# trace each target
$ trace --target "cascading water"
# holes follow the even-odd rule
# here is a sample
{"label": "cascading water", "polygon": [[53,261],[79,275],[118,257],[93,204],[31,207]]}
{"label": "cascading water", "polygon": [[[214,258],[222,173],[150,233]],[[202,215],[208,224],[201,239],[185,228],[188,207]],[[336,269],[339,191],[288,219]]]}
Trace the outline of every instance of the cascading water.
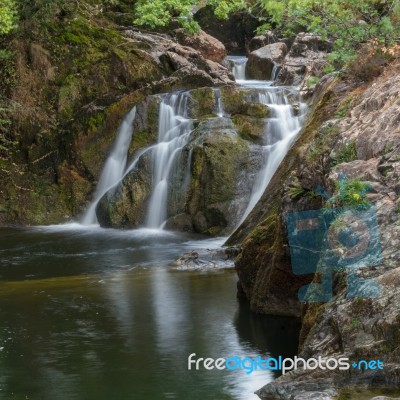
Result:
{"label": "cascading water", "polygon": [[[175,163],[179,158],[181,151],[188,142],[193,127],[191,119],[187,118],[187,106],[188,92],[181,92],[168,95],[164,95],[160,104],[158,138],[157,144],[148,147],[140,151],[126,169],[128,149],[132,138],[133,124],[136,112],[135,106],[125,118],[121,125],[112,151],[105,164],[92,202],[82,221],[83,225],[97,224],[96,208],[102,197],[111,190],[115,189],[125,176],[137,167],[138,162],[143,155],[150,152],[152,160],[152,176],[153,188],[149,203],[146,224],[147,228],[161,228],[166,218],[168,198],[168,188],[170,179]],[[189,163],[191,159],[191,153],[189,153]],[[190,167],[186,171],[190,174]],[[185,182],[189,180],[187,176]]]}
{"label": "cascading water", "polygon": [[[293,143],[303,124],[307,108],[305,104],[300,101],[299,89],[295,88],[277,87],[272,86],[273,82],[277,77],[280,71],[281,66],[275,63],[272,73],[272,81],[261,81],[243,80],[236,75],[236,71],[247,63],[247,58],[231,56],[228,59],[237,82],[245,87],[257,89],[258,93],[258,102],[265,105],[269,108],[271,114],[266,123],[264,140],[265,144],[262,149],[263,162],[262,167],[255,179],[249,201],[247,207],[242,216],[239,225],[245,220],[259,200],[266,189],[271,179]],[[289,95],[297,99],[299,106],[297,114],[289,101]]]}
{"label": "cascading water", "polygon": [[97,224],[98,222],[96,215],[96,207],[102,197],[118,183],[122,178],[124,174],[127,161],[127,156],[130,143],[132,138],[133,128],[133,124],[136,114],[136,107],[133,107],[131,111],[125,117],[118,131],[117,138],[114,144],[112,151],[107,159],[99,180],[96,190],[93,197],[93,201],[82,220],[82,225],[88,225]]}
{"label": "cascading water", "polygon": [[247,61],[247,57],[241,56],[227,56],[226,60],[237,83],[238,82],[246,80],[246,76],[245,72]]}
{"label": "cascading water", "polygon": [[161,228],[167,216],[168,190],[172,169],[177,161],[184,146],[188,143],[192,129],[193,129],[192,122],[187,116],[187,108],[188,92],[181,92],[166,96],[163,99],[160,106],[159,117],[158,142],[152,151],[153,175],[152,177],[153,189],[149,203],[146,226],[150,228]]}
{"label": "cascading water", "polygon": [[[191,150],[189,151],[185,167],[180,164],[182,151],[189,142],[190,136],[193,129],[193,121],[187,116],[189,92],[176,92],[162,96],[159,111],[158,142],[140,151],[126,169],[127,155],[132,135],[132,128],[136,110],[134,107],[125,118],[119,130],[115,144],[102,172],[94,197],[94,201],[89,208],[82,222],[86,225],[97,223],[96,207],[101,198],[110,190],[114,190],[117,186],[128,173],[137,167],[139,160],[144,154],[149,153],[152,161],[152,189],[148,205],[146,220],[146,227],[154,229],[162,228],[167,218],[168,200],[171,183],[174,179],[177,168],[186,169],[179,174],[182,180],[181,191],[189,186],[190,176]],[[243,80],[247,57],[232,56],[228,58],[232,71],[240,84],[245,87],[250,89],[251,100],[266,105],[270,111],[270,117],[266,119],[264,143],[262,147],[262,167],[254,179],[250,197],[245,210],[241,218],[240,223],[244,221],[261,197],[277,169],[293,142],[301,128],[305,115],[307,107],[301,103],[298,88],[272,87],[273,81],[259,81]],[[224,113],[220,89],[214,89],[215,111],[218,117],[224,117]],[[289,99],[297,98],[299,110],[295,111]],[[280,66],[276,65],[273,72],[275,78],[279,72]]]}
{"label": "cascading water", "polygon": [[[244,221],[261,197],[280,164],[287,153],[300,130],[302,126],[307,108],[305,104],[299,102],[299,110],[296,116],[293,107],[289,102],[288,97],[289,93],[287,89],[280,87],[267,87],[258,94],[260,104],[266,104],[270,110],[271,114],[266,123],[265,136],[265,144],[262,149],[263,153],[263,165],[255,180],[248,205],[241,219],[240,223]],[[294,88],[291,94],[299,96],[298,92]]]}
{"label": "cascading water", "polygon": [[222,101],[221,96],[221,92],[219,88],[213,90],[216,104],[216,115],[221,118],[224,117],[224,113]]}

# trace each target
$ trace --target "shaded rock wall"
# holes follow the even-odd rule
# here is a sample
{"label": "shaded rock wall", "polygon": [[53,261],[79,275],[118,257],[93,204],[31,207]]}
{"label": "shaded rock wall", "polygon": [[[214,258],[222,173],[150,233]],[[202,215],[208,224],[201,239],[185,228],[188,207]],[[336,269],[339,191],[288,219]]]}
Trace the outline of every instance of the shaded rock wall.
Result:
{"label": "shaded rock wall", "polygon": [[[229,244],[241,243],[242,249],[235,263],[242,288],[253,309],[264,313],[301,315],[300,357],[348,357],[352,360],[367,359],[379,359],[386,363],[385,369],[364,373],[353,370],[343,373],[323,370],[291,373],[264,387],[258,394],[263,399],[321,398],[330,398],[349,385],[359,385],[366,388],[398,387],[400,367],[398,363],[400,308],[397,278],[399,271],[399,194],[398,175],[399,145],[398,100],[400,96],[399,63],[394,63],[386,69],[385,73],[372,82],[361,87],[355,87],[349,82],[327,76],[318,85],[309,119],[294,146],[285,159],[260,202],[244,223],[229,240]],[[349,181],[360,180],[371,188],[364,198],[376,206],[382,249],[382,262],[375,266],[367,266],[358,270],[359,279],[370,279],[381,287],[379,298],[358,298],[348,298],[348,278],[345,272],[335,272],[333,279],[333,300],[326,303],[299,303],[297,295],[298,287],[308,282],[318,283],[321,275],[293,276],[284,217],[288,212],[318,209],[327,205],[326,200],[315,191],[321,185],[330,195],[342,198],[336,185],[340,174],[346,174]]]}

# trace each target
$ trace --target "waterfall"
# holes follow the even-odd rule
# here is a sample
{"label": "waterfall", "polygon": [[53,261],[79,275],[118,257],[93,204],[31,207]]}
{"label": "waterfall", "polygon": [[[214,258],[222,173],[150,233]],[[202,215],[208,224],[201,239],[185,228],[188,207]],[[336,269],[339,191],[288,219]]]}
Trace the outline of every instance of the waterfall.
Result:
{"label": "waterfall", "polygon": [[192,122],[187,116],[187,108],[188,92],[182,92],[164,96],[160,106],[159,116],[158,143],[154,147],[152,151],[152,182],[153,188],[148,209],[146,226],[150,228],[161,228],[167,217],[168,191],[170,180],[172,170],[178,160],[184,146],[188,143],[192,129],[193,129]]}
{"label": "waterfall", "polygon": [[288,99],[288,94],[300,96],[298,90],[294,89],[290,91],[286,88],[282,87],[266,87],[258,93],[258,101],[262,104],[267,105],[270,110],[271,116],[266,120],[265,135],[265,144],[262,148],[263,161],[263,165],[256,177],[247,207],[241,219],[240,223],[242,223],[250,213],[260,199],[277,169],[293,143],[303,124],[307,108],[305,104],[299,102],[299,110],[296,116],[294,110]]}
{"label": "waterfall", "polygon": [[126,165],[129,146],[132,138],[133,128],[133,123],[136,113],[136,107],[133,107],[123,120],[118,130],[117,137],[110,154],[107,159],[99,180],[96,190],[94,194],[92,203],[81,221],[83,225],[88,225],[97,224],[98,222],[96,215],[96,207],[101,198],[119,182],[124,175]]}
{"label": "waterfall", "polygon": [[213,90],[216,103],[216,115],[221,118],[224,117],[224,113],[222,101],[221,96],[221,92],[219,88]]}
{"label": "waterfall", "polygon": [[281,65],[274,63],[274,66],[271,74],[271,78],[274,82],[276,80],[281,70]]}
{"label": "waterfall", "polygon": [[[247,57],[228,56],[227,60],[235,77],[237,83],[245,87],[258,89],[258,102],[267,106],[270,111],[270,117],[266,120],[264,143],[262,147],[262,168],[256,176],[248,204],[239,224],[240,225],[246,218],[260,199],[272,178],[294,141],[301,128],[304,121],[307,108],[305,104],[300,101],[299,89],[295,88],[276,87],[272,86],[273,82],[277,77],[281,69],[280,64],[275,64],[272,73],[272,81],[258,81],[246,80],[242,72],[246,67]],[[297,114],[289,101],[289,94],[293,97],[297,97],[299,104],[299,109]]]}
{"label": "waterfall", "polygon": [[[192,148],[181,158],[183,149],[188,145],[194,122],[188,116],[188,101],[190,93],[185,91],[162,95],[159,108],[158,139],[156,143],[137,152],[133,159],[127,167],[127,155],[132,136],[133,124],[136,112],[135,106],[126,116],[119,129],[115,143],[102,171],[93,201],[81,222],[85,225],[97,224],[96,207],[102,197],[108,192],[114,190],[127,174],[136,168],[141,157],[147,153],[151,161],[151,176],[152,188],[149,199],[145,223],[147,228],[158,229],[163,228],[168,217],[168,202],[174,201],[177,191],[181,194],[188,188],[190,180],[190,167],[192,156]],[[274,87],[272,81],[257,81],[245,80],[244,74],[247,57],[230,56],[228,60],[238,82],[241,86],[248,88],[251,101],[266,105],[270,111],[270,115],[265,121],[264,143],[261,147],[262,161],[260,170],[253,179],[250,198],[243,208],[246,208],[239,223],[244,221],[264,193],[270,181],[295,139],[303,124],[307,108],[301,101],[298,88]],[[215,112],[219,118],[225,116],[220,89],[214,88]],[[274,78],[279,74],[280,65],[275,65],[273,72]],[[293,106],[293,98],[298,102],[299,108],[296,112]]]}
{"label": "waterfall", "polygon": [[247,60],[247,57],[241,56],[228,56],[227,55],[226,60],[234,77],[237,82],[246,80],[246,76],[245,72]]}

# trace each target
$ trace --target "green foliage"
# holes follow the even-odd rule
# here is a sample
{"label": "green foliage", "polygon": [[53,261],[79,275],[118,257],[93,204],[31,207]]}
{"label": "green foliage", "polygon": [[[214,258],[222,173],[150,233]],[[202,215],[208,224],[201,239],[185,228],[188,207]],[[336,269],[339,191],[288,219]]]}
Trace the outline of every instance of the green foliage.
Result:
{"label": "green foliage", "polygon": [[334,67],[339,68],[354,59],[356,51],[361,49],[362,45],[371,41],[377,46],[390,46],[394,44],[400,33],[400,8],[398,0],[366,0],[362,1],[356,0],[261,0],[264,9],[270,17],[269,23],[262,28],[276,26],[283,29],[287,35],[293,36],[302,29],[321,35],[323,39],[330,38],[334,39],[334,45],[333,52],[328,56]]}
{"label": "green foliage", "polygon": [[371,188],[370,184],[361,181],[357,179],[352,179],[350,180],[344,177],[335,182],[335,188],[338,193],[327,201],[324,208],[333,208],[347,206],[361,206],[370,207],[370,202],[366,198],[366,194]]}
{"label": "green foliage", "polygon": [[333,159],[333,165],[338,165],[342,163],[345,163],[357,160],[357,152],[355,140],[350,142],[342,145],[337,152],[337,153]]}
{"label": "green foliage", "polygon": [[201,0],[154,0],[150,2],[146,0],[140,0],[137,4],[135,9],[136,15],[135,24],[142,25],[154,29],[154,28],[167,26],[173,19],[177,19],[180,25],[189,33],[195,33],[199,31],[200,27],[197,22],[193,19],[193,11],[197,8],[206,4],[212,6],[217,17],[221,19],[226,19],[231,12],[244,8],[246,4],[244,0],[221,0],[223,1],[211,0],[205,2]]}
{"label": "green foliage", "polygon": [[0,3],[0,35],[6,34],[12,31],[16,26],[16,21],[17,17],[16,6],[14,0],[2,0]]}
{"label": "green foliage", "polygon": [[310,77],[307,81],[307,87],[311,88],[312,87],[313,87],[318,84],[318,83],[320,80],[320,78],[315,76]]}

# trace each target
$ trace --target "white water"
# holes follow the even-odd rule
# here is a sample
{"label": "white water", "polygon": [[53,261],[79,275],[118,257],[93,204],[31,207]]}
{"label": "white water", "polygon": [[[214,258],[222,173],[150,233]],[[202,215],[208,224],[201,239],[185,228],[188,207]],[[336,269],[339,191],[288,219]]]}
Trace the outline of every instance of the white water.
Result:
{"label": "white water", "polygon": [[236,81],[242,81],[246,80],[245,70],[246,68],[247,61],[247,57],[241,56],[227,56],[226,59],[228,63],[231,67],[231,71],[234,76]]}
{"label": "white water", "polygon": [[214,92],[214,96],[216,100],[216,115],[221,118],[224,117],[224,113],[222,101],[221,96],[221,92],[219,88],[213,90]]}
{"label": "white water", "polygon": [[133,108],[126,116],[120,126],[117,134],[117,138],[114,144],[112,151],[107,159],[99,180],[96,190],[93,197],[93,200],[82,221],[82,225],[90,225],[97,224],[96,209],[98,203],[105,193],[112,189],[122,178],[126,167],[128,150],[132,137],[133,127],[133,123],[136,113],[136,107]]}
{"label": "white water", "polygon": [[153,177],[152,175],[153,189],[149,204],[147,218],[146,226],[150,228],[162,228],[167,216],[168,192],[172,169],[174,168],[184,146],[188,143],[191,131],[193,130],[192,121],[187,116],[187,108],[188,92],[176,93],[164,97],[160,106],[159,117],[158,142],[152,151]]}
{"label": "white water", "polygon": [[[239,84],[248,88],[254,88],[258,90],[258,102],[267,105],[270,110],[271,115],[267,120],[265,128],[264,145],[262,149],[263,157],[263,165],[254,182],[251,195],[246,209],[240,221],[239,225],[245,220],[260,199],[277,169],[293,143],[303,124],[307,108],[305,104],[300,102],[299,90],[295,88],[276,87],[272,86],[273,81],[263,81],[243,80],[241,78],[236,80]],[[242,66],[245,62],[242,57],[239,58],[230,56],[229,59],[233,65],[232,71],[235,76],[235,71]],[[296,98],[299,103],[299,110],[297,116],[289,100],[289,95]],[[277,63],[272,71],[272,78],[275,79],[279,73],[280,67]],[[235,66],[237,62],[240,66]]]}

